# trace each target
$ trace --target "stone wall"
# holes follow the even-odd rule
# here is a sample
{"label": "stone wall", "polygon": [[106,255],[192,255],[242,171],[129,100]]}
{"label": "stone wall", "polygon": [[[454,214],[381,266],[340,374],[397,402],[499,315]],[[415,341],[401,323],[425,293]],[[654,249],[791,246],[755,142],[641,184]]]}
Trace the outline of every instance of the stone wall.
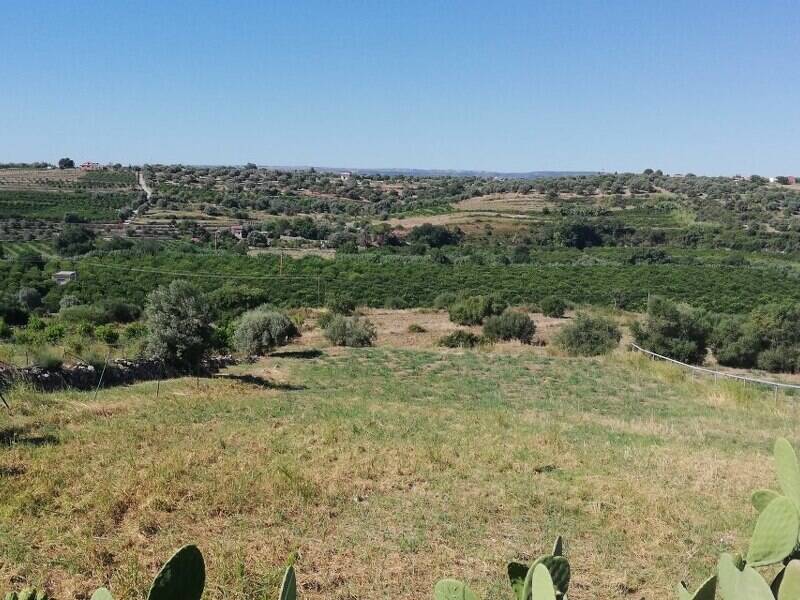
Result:
{"label": "stone wall", "polygon": [[[102,374],[102,387],[108,387],[131,384],[136,382],[163,379],[196,374],[169,368],[161,361],[153,359],[140,359],[136,360],[114,359],[109,361],[104,373],[102,367],[98,368],[87,364],[79,364],[65,365],[53,370],[47,370],[37,366],[18,368],[0,363],[0,388],[9,386],[19,382],[28,383],[38,390],[47,392],[65,389],[89,390],[97,387]],[[197,375],[210,376],[222,368],[238,363],[233,356],[216,356],[204,360]]]}

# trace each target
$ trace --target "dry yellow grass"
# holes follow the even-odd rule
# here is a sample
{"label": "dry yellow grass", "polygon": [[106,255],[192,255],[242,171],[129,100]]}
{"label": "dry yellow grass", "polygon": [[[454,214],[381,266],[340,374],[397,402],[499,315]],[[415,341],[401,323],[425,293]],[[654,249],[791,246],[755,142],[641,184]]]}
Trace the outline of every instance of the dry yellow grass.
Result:
{"label": "dry yellow grass", "polygon": [[[782,434],[796,439],[793,406],[764,392],[741,397],[707,380],[692,381],[673,368],[622,351],[600,359],[551,358],[539,348],[508,344],[491,351],[444,351],[433,347],[434,338],[449,328],[442,313],[370,311],[386,343],[374,349],[356,350],[326,348],[316,331],[305,331],[302,342],[254,365],[235,368],[212,380],[179,379],[162,384],[158,400],[153,382],[91,394],[62,393],[45,396],[21,389],[11,395],[13,410],[0,425],[0,580],[4,585],[41,584],[59,598],[82,597],[97,585],[108,584],[118,598],[141,598],[160,562],[184,542],[198,542],[208,559],[208,598],[271,598],[288,555],[296,553],[301,594],[306,598],[425,598],[439,576],[467,579],[484,599],[509,598],[504,564],[545,550],[557,533],[565,534],[574,570],[571,598],[665,598],[679,578],[695,581],[712,569],[719,550],[742,550],[755,514],[747,502],[750,490],[775,483],[768,456],[771,439]],[[412,321],[429,330],[424,334],[407,334]]]}

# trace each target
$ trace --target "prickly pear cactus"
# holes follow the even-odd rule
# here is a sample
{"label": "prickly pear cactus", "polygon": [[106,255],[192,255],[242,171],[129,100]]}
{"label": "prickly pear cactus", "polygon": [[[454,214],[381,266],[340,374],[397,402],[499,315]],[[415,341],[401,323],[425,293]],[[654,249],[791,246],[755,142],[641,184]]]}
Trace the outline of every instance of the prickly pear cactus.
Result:
{"label": "prickly pear cactus", "polygon": [[567,594],[570,578],[570,566],[568,560],[561,556],[545,555],[536,560],[532,565],[526,575],[525,584],[523,590],[522,600],[530,600],[533,587],[532,578],[537,566],[543,565],[548,571],[558,596],[562,597]]}
{"label": "prickly pear cactus", "polygon": [[507,567],[508,574],[512,589],[516,600],[524,600],[524,591],[525,581],[529,568],[527,565],[517,562],[510,562]]}
{"label": "prickly pear cactus", "polygon": [[781,495],[772,490],[765,489],[761,489],[753,492],[751,499],[752,504],[759,513],[765,509],[769,503]]}
{"label": "prickly pear cactus", "polygon": [[477,595],[472,592],[467,585],[460,581],[449,579],[443,579],[438,582],[434,589],[434,596],[435,600],[478,600]]}
{"label": "prickly pear cactus", "polygon": [[542,562],[533,568],[532,581],[532,600],[556,600],[556,590],[548,568]]}
{"label": "prickly pear cactus", "polygon": [[295,571],[291,565],[286,569],[280,590],[279,600],[296,600],[296,582]]}
{"label": "prickly pear cactus", "polygon": [[90,600],[113,600],[113,596],[107,588],[101,587],[96,590],[92,595]]}
{"label": "prickly pear cactus", "polygon": [[18,592],[8,592],[5,596],[5,600],[48,600],[48,594],[43,590],[38,590],[35,588],[26,588]]}
{"label": "prickly pear cactus", "polygon": [[563,538],[559,535],[554,542],[553,549],[551,553],[554,556],[563,556]]}
{"label": "prickly pear cactus", "polygon": [[154,580],[148,595],[148,600],[200,600],[203,591],[205,580],[205,568],[202,553],[195,545],[187,545],[176,552],[162,568]]}
{"label": "prickly pear cactus", "polygon": [[752,566],[763,566],[779,562],[791,554],[798,541],[798,535],[800,531],[800,516],[793,501],[784,496],[780,496],[769,503],[759,515],[750,543],[747,559],[748,564]]}
{"label": "prickly pear cactus", "polygon": [[723,554],[720,558],[718,565],[718,578],[721,595],[724,600],[775,600],[770,587],[762,577],[753,568],[746,566],[740,570],[730,554]]}
{"label": "prickly pear cactus", "polygon": [[794,503],[796,508],[800,511],[800,468],[796,454],[790,443],[785,438],[779,438],[776,442],[774,448],[774,456],[779,484],[785,496],[787,497]]}
{"label": "prickly pear cactus", "polygon": [[705,580],[697,590],[693,594],[689,592],[685,583],[681,582],[678,586],[677,592],[679,600],[714,600],[717,586],[717,576],[715,575]]}
{"label": "prickly pear cactus", "polygon": [[800,561],[792,559],[783,571],[783,576],[777,596],[777,600],[796,600],[800,599]]}

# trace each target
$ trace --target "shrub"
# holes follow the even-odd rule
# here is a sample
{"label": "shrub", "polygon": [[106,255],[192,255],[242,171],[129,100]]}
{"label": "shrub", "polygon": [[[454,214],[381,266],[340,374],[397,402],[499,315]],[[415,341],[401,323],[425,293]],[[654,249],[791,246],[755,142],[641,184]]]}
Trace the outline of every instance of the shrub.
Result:
{"label": "shrub", "polygon": [[452,231],[443,226],[426,223],[413,228],[407,237],[407,241],[413,244],[415,243],[424,244],[433,248],[437,248],[447,245],[458,244],[464,236],[463,232],[457,228]]}
{"label": "shrub", "polygon": [[147,328],[145,324],[140,322],[135,322],[126,326],[123,332],[123,338],[127,341],[131,341],[141,339],[147,336]]}
{"label": "shrub", "polygon": [[756,364],[759,369],[771,372],[793,372],[797,370],[798,366],[798,358],[800,358],[800,353],[796,347],[789,347],[779,346],[777,347],[764,349],[758,355]]}
{"label": "shrub", "polygon": [[449,316],[451,321],[461,325],[480,325],[487,316],[502,314],[506,307],[505,303],[492,296],[473,296],[456,302],[449,307]]}
{"label": "shrub", "polygon": [[331,313],[342,315],[352,315],[356,308],[356,304],[354,300],[348,296],[338,295],[330,298],[327,302],[326,306]]}
{"label": "shrub", "polygon": [[534,334],[536,329],[535,324],[526,313],[506,309],[501,315],[487,317],[483,327],[483,332],[485,337],[491,340],[506,340],[517,339],[527,344],[531,343]]}
{"label": "shrub", "polygon": [[320,315],[317,319],[317,323],[320,328],[325,329],[329,324],[335,315],[330,310],[326,310],[320,314]]}
{"label": "shrub", "polygon": [[745,317],[722,317],[716,325],[711,338],[711,345],[719,363],[728,366],[748,368],[755,366],[773,372],[793,372],[798,370],[797,357],[800,353],[800,305],[788,304],[770,304],[757,308]]}
{"label": "shrub", "polygon": [[110,322],[127,323],[135,321],[138,319],[141,313],[140,309],[134,305],[119,301],[112,301],[102,306],[106,314],[106,319]]}
{"label": "shrub", "polygon": [[12,337],[13,331],[11,327],[6,323],[4,319],[0,318],[0,339],[8,339]]}
{"label": "shrub", "polygon": [[751,368],[756,364],[762,344],[759,336],[749,330],[746,319],[739,317],[722,317],[715,326],[710,336],[709,343],[718,362],[722,365],[743,368]]}
{"label": "shrub", "polygon": [[434,298],[433,303],[433,307],[441,310],[448,309],[451,305],[455,303],[457,299],[457,295],[452,292],[444,292],[439,294]]}
{"label": "shrub", "polygon": [[574,319],[563,327],[556,337],[556,344],[571,356],[595,356],[609,352],[617,347],[621,338],[621,333],[614,321],[605,317],[588,315],[580,312]]}
{"label": "shrub", "polygon": [[408,326],[407,332],[412,333],[425,333],[427,330],[423,327],[417,323],[413,323]]}
{"label": "shrub", "polygon": [[480,344],[484,341],[482,337],[466,330],[457,330],[443,337],[438,341],[438,345],[450,348],[472,348]]}
{"label": "shrub", "polygon": [[59,310],[61,310],[75,306],[82,304],[76,295],[72,294],[67,294],[59,299]]}
{"label": "shrub", "polygon": [[79,322],[75,328],[76,333],[84,337],[89,338],[93,338],[95,335],[95,327],[91,323],[85,322]]}
{"label": "shrub", "polygon": [[108,324],[104,324],[95,328],[95,335],[97,339],[107,344],[112,345],[117,343],[119,339],[119,334],[116,328],[112,325]]}
{"label": "shrub", "polygon": [[38,290],[28,287],[23,287],[18,292],[17,296],[19,304],[28,310],[32,310],[42,305],[42,297]]}
{"label": "shrub", "polygon": [[654,295],[648,303],[647,313],[643,322],[636,321],[633,325],[632,330],[636,343],[645,349],[686,363],[699,364],[705,359],[711,327],[704,312],[696,310],[686,304],[679,304]]}
{"label": "shrub", "polygon": [[40,349],[33,354],[33,364],[47,371],[54,371],[60,369],[63,364],[63,358],[52,349]]}
{"label": "shrub", "polygon": [[107,313],[94,305],[79,305],[66,308],[59,312],[59,316],[62,321],[73,323],[78,323],[82,322],[96,324],[100,324],[108,322]]}
{"label": "shrub", "polygon": [[334,315],[325,329],[325,337],[334,344],[339,346],[360,347],[371,346],[377,338],[377,333],[375,327],[372,322],[362,317],[349,317],[341,315]]}
{"label": "shrub", "polygon": [[44,337],[47,341],[51,343],[55,343],[59,341],[64,337],[65,333],[65,328],[63,324],[57,323],[52,323],[47,325],[43,331]]}
{"label": "shrub", "polygon": [[540,301],[540,307],[543,314],[548,317],[559,318],[563,317],[567,308],[567,303],[559,297],[555,296],[549,296]]}
{"label": "shrub", "polygon": [[212,335],[212,329],[210,323],[210,308],[204,296],[194,285],[182,280],[174,280],[169,285],[159,287],[148,295],[145,312],[148,331],[147,350],[150,354],[170,365],[184,369],[196,369],[210,344]]}
{"label": "shrub", "polygon": [[232,338],[233,344],[238,351],[248,355],[264,355],[276,347],[287,344],[291,339],[299,336],[299,331],[290,318],[284,314],[276,311],[257,308],[243,314],[239,321]]}

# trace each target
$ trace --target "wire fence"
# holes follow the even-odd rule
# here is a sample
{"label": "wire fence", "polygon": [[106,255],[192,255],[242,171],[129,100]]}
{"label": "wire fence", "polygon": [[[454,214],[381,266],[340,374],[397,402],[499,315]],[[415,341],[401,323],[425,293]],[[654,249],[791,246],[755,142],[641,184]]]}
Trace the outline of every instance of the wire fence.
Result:
{"label": "wire fence", "polygon": [[800,390],[800,385],[778,382],[735,374],[706,368],[688,364],[653,352],[645,349],[639,346],[634,343],[630,343],[631,348],[652,358],[666,361],[705,375],[713,376],[715,381],[721,378],[736,380],[746,384],[750,384],[766,386],[772,388],[776,396],[779,389]]}

